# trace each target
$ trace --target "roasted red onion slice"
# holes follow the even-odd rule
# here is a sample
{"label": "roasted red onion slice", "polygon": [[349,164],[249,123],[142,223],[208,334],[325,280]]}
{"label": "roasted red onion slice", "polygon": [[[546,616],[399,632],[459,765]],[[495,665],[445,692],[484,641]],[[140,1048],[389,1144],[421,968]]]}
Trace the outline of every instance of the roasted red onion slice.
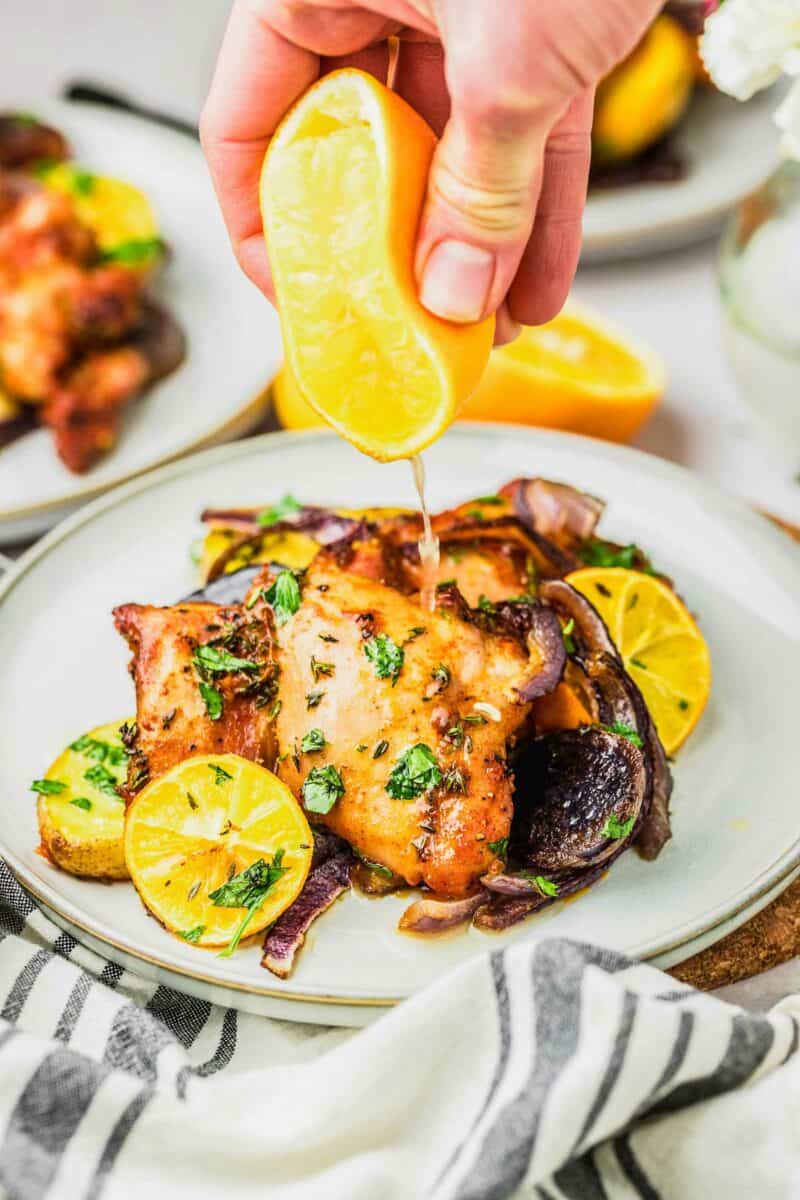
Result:
{"label": "roasted red onion slice", "polygon": [[510,842],[510,860],[525,867],[521,880],[513,873],[484,877],[482,881],[490,891],[518,894],[536,889],[536,876],[554,881],[593,866],[608,864],[626,848],[640,816],[646,788],[646,770],[642,753],[629,739],[596,727],[586,727],[547,735],[528,744],[515,763],[516,807]]}
{"label": "roasted red onion slice", "polygon": [[510,499],[516,513],[528,529],[556,544],[563,553],[577,550],[578,546],[592,536],[605,507],[603,502],[568,485],[539,478],[520,478],[506,485],[499,494]]}
{"label": "roasted red onion slice", "polygon": [[337,852],[312,870],[298,898],[275,922],[266,935],[261,965],[280,978],[286,979],[291,972],[298,952],[304,943],[306,934],[314,920],[329,908],[333,903],[350,885],[350,874],[355,860],[349,848]]}
{"label": "roasted red onion slice", "polygon": [[607,864],[600,864],[557,880],[558,894],[552,896],[544,895],[534,883],[527,891],[514,894],[493,894],[488,902],[479,907],[472,922],[478,928],[494,932],[502,931],[525,919],[530,915],[558,901],[590,887],[605,873]]}
{"label": "roasted red onion slice", "polygon": [[411,904],[402,915],[398,923],[398,930],[427,934],[441,932],[458,926],[468,921],[486,900],[486,892],[480,891],[471,896],[455,899],[448,899],[431,895],[425,896]]}
{"label": "roasted red onion slice", "polygon": [[541,585],[539,593],[541,599],[555,609],[562,618],[574,620],[573,636],[577,652],[576,664],[585,674],[598,720],[605,725],[621,724],[631,728],[642,741],[647,780],[640,819],[634,832],[637,850],[646,859],[653,860],[670,837],[669,806],[673,783],[664,751],[644,700],[636,684],[624,669],[621,659],[604,623],[589,601],[563,580],[548,580]]}

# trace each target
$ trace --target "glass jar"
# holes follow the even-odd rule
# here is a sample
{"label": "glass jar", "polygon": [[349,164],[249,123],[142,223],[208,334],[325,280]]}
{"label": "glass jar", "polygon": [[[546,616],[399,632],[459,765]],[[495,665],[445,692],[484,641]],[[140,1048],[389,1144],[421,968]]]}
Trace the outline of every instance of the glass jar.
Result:
{"label": "glass jar", "polygon": [[759,414],[787,449],[800,455],[800,161],[786,160],[760,189],[743,201],[728,223],[722,238],[719,274],[724,316],[723,326],[726,349],[744,399]]}

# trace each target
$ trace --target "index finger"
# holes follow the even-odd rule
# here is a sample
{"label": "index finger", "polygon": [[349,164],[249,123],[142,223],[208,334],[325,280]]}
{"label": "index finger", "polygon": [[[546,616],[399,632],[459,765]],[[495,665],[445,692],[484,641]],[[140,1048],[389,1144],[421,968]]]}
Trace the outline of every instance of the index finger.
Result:
{"label": "index finger", "polygon": [[200,122],[201,139],[215,189],[236,256],[245,273],[272,299],[272,280],[262,232],[262,221],[259,205],[259,179],[264,155],[271,137],[290,105],[319,75],[319,57],[281,37],[247,0],[237,0],[228,22],[213,79]]}

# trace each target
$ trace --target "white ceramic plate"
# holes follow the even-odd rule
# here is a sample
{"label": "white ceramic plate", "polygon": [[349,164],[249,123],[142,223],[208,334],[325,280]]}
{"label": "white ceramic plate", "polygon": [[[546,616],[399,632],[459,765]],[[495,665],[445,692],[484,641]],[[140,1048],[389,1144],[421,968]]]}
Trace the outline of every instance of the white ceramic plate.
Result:
{"label": "white ceramic plate", "polygon": [[610,261],[690,244],[717,231],[727,213],[770,174],[778,160],[778,133],[770,116],[780,101],[780,87],[775,87],[743,104],[716,92],[698,92],[687,115],[674,136],[676,145],[689,163],[686,178],[677,182],[591,190],[585,212],[582,262]]}
{"label": "white ceramic plate", "polygon": [[232,255],[198,144],[191,138],[131,115],[83,103],[31,102],[25,106],[63,131],[72,143],[76,161],[97,172],[118,176],[139,186],[149,196],[174,255],[156,289],[184,329],[189,346],[184,364],[127,410],[118,446],[84,477],[71,474],[58,460],[47,430],[34,431],[0,451],[0,544],[34,537],[81,502],[133,476],[194,449],[238,436],[252,429],[265,409],[265,391],[283,357],[277,319],[270,305],[243,276]]}
{"label": "white ceramic plate", "polygon": [[282,983],[259,967],[259,947],[250,944],[228,961],[174,939],[147,916],[131,886],[94,884],[62,874],[36,853],[35,803],[28,787],[68,741],[87,728],[129,713],[134,707],[127,648],[111,626],[110,609],[123,601],[170,603],[197,585],[187,548],[199,531],[197,516],[205,504],[236,506],[265,502],[287,491],[316,502],[412,504],[413,490],[407,463],[380,467],[328,433],[278,434],[219,449],[170,465],[99,500],[66,521],[24,557],[0,591],[0,777],[0,850],[24,884],[81,937],[117,960],[207,997],[297,1019],[357,1023],[420,988],[470,956],[509,941],[555,933],[585,938],[668,964],[746,918],[800,868],[795,755],[800,647],[800,554],[765,521],[676,466],[637,452],[567,435],[517,428],[458,425],[426,455],[432,504],[437,507],[492,490],[517,474],[538,474],[575,483],[609,501],[601,530],[613,538],[638,541],[675,580],[709,639],[716,677],[709,709],[675,765],[674,838],[654,865],[626,854],[597,888],[499,936],[468,930],[430,941],[397,934],[394,926],[408,898],[370,899],[348,894],[313,927],[292,979]]}

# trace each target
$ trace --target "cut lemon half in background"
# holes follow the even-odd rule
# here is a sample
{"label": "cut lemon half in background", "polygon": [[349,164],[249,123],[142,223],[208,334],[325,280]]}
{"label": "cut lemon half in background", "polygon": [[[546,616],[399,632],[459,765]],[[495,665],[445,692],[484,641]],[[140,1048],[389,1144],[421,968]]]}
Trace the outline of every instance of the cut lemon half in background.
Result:
{"label": "cut lemon half in background", "polygon": [[662,361],[652,350],[610,325],[600,315],[572,303],[553,320],[541,326],[524,328],[517,340],[494,351],[482,383],[463,409],[463,418],[506,421],[560,429],[623,443],[633,437],[661,398],[666,386],[666,371]]}
{"label": "cut lemon half in background", "polygon": [[235,947],[240,937],[256,934],[274,921],[296,898],[304,884],[312,860],[313,838],[304,813],[288,788],[267,769],[235,755],[191,757],[148,785],[129,807],[125,831],[125,857],[130,875],[145,906],[170,930],[191,943],[208,947]]}
{"label": "cut lemon half in background", "polygon": [[691,614],[669,586],[656,577],[622,568],[585,568],[566,576],[568,582],[589,599],[604,621],[624,661],[626,668],[641,690],[666,752],[670,755],[679,747],[697,723],[707,703],[711,686],[711,662],[708,647]]}
{"label": "cut lemon half in background", "polygon": [[[659,355],[608,324],[597,314],[571,303],[556,319],[542,326],[524,329],[516,341],[493,351],[481,383],[460,411],[460,418],[517,423],[565,430],[617,442],[630,441],[656,407],[666,388],[666,369]],[[320,417],[303,397],[289,366],[284,368],[273,384],[273,399],[277,418],[285,428],[298,429],[320,425]]]}
{"label": "cut lemon half in background", "polygon": [[494,318],[472,325],[458,325],[432,316],[419,302],[413,268],[416,235],[436,140],[433,132],[405,101],[368,74],[350,69],[328,75],[305,93],[280,125],[265,156],[261,186],[262,210],[287,359],[299,393],[319,414],[359,449],[382,461],[411,456],[436,439],[449,425],[482,376],[493,340]]}

